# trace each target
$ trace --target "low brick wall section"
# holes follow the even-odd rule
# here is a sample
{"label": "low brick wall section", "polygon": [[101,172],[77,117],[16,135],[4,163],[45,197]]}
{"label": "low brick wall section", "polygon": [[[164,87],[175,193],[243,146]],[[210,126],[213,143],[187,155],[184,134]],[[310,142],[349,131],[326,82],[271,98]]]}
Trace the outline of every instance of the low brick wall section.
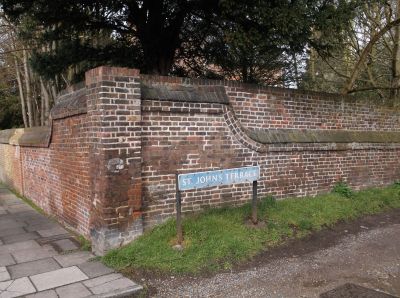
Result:
{"label": "low brick wall section", "polygon": [[[337,95],[276,88],[268,88],[231,82],[143,76],[144,88],[149,89],[149,85],[160,92],[142,92],[142,142],[143,162],[142,167],[144,224],[149,227],[175,214],[175,173],[181,173],[256,165],[261,166],[261,178],[259,185],[260,196],[273,195],[277,198],[312,195],[330,190],[336,181],[345,180],[355,189],[389,184],[400,178],[400,109],[389,102],[379,102],[343,97]],[[251,188],[248,183],[182,192],[183,211],[197,211],[206,206],[239,205],[251,199]],[[213,96],[203,95],[203,103],[193,99],[202,95],[187,95],[190,89],[195,94],[202,85],[211,90],[213,86],[223,86],[226,99],[219,95],[219,100],[213,100]]]}
{"label": "low brick wall section", "polygon": [[[68,115],[65,115],[65,109],[59,109],[60,98],[57,100],[56,107],[52,112],[52,127],[40,127],[29,129],[14,129],[0,132],[0,179],[20,193],[30,199],[47,213],[56,217],[67,226],[84,235],[89,236],[89,223],[91,202],[89,180],[89,165],[87,133],[88,121],[86,111],[70,110]],[[77,90],[73,87],[65,91],[69,96],[71,100],[79,99],[78,95],[82,92],[83,85]],[[80,99],[86,106],[86,96]],[[75,103],[75,107],[82,104]]]}
{"label": "low brick wall section", "polygon": [[[175,174],[257,165],[261,167],[261,178],[258,185],[260,196],[273,195],[279,198],[310,195],[328,191],[336,181],[345,180],[355,189],[390,184],[400,179],[400,108],[391,102],[379,102],[336,95],[276,88],[269,88],[230,82],[140,75],[137,70],[118,68],[101,67],[87,72],[85,82],[61,93],[51,113],[52,127],[21,130],[0,131],[0,179],[75,230],[91,238],[96,252],[100,253],[131,241],[146,229],[175,215]],[[251,188],[248,183],[182,192],[184,213],[200,210],[207,206],[240,205],[250,200]]]}

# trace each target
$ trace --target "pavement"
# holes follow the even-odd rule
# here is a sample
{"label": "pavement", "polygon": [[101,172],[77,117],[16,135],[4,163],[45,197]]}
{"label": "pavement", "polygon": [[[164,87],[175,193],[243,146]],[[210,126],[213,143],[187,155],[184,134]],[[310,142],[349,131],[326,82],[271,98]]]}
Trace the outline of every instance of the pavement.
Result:
{"label": "pavement", "polygon": [[[275,258],[265,254],[265,259],[253,266],[209,276],[185,277],[174,276],[153,278],[142,280],[152,297],[254,297],[293,298],[305,297],[336,298],[379,298],[400,297],[400,209],[389,213],[371,217],[374,221],[356,221],[343,229],[344,236],[337,239],[335,243],[320,247],[316,241],[323,241],[319,238],[314,239],[314,245],[317,249],[303,253],[299,249],[296,253],[289,247],[280,248],[285,254]],[[357,224],[358,232],[353,234],[350,228],[355,229]],[[312,241],[298,239],[299,243],[305,241]],[[320,235],[327,235],[322,230]]]}
{"label": "pavement", "polygon": [[98,261],[94,260],[95,256],[90,252],[80,250],[79,245],[73,235],[52,219],[39,213],[7,189],[0,185],[0,298],[21,297],[49,298],[56,297],[64,298],[97,297],[131,297],[139,292],[143,287],[115,272]]}

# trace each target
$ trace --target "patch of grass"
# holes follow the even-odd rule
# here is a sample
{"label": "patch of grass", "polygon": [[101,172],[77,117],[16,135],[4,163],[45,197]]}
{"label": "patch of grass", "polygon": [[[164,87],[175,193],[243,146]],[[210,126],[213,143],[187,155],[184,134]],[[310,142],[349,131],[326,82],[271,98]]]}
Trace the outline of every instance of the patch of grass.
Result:
{"label": "patch of grass", "polygon": [[336,193],[348,198],[349,198],[353,197],[354,193],[352,189],[343,181],[338,181],[334,186],[332,190],[333,193]]}
{"label": "patch of grass", "polygon": [[260,202],[258,212],[260,219],[267,223],[264,227],[255,229],[244,224],[250,213],[250,205],[233,208],[211,209],[204,212],[186,217],[183,222],[185,243],[185,249],[181,251],[174,250],[171,245],[176,238],[175,221],[172,219],[148,232],[132,243],[119,249],[111,251],[102,259],[104,263],[117,269],[139,269],[162,272],[195,274],[206,271],[214,271],[231,268],[234,264],[245,260],[270,247],[276,246],[294,237],[303,237],[314,231],[333,225],[339,221],[355,219],[364,215],[378,213],[394,208],[400,208],[400,185],[395,185],[384,188],[373,188],[357,192],[352,192],[352,197],[348,197],[347,192],[334,192],[313,197],[288,199],[277,201],[270,196]]}
{"label": "patch of grass", "polygon": [[84,251],[91,251],[91,242],[85,238],[85,237],[81,235],[77,235],[76,237],[80,244],[80,249]]}

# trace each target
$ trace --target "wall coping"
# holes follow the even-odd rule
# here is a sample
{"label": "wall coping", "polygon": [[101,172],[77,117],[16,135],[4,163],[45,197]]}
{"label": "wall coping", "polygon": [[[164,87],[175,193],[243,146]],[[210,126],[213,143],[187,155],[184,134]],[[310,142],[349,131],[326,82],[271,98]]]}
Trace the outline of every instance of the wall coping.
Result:
{"label": "wall coping", "polygon": [[287,143],[400,143],[400,132],[396,131],[370,131],[362,130],[364,131],[346,130],[322,130],[318,129],[312,130],[290,129],[279,129],[257,130],[244,129],[245,133],[253,140],[262,144]]}
{"label": "wall coping", "polygon": [[161,84],[157,82],[147,81],[143,80],[141,83],[141,96],[142,100],[161,100],[181,102],[204,103],[210,103],[229,104],[229,99],[223,86],[202,86],[194,85],[172,84]]}
{"label": "wall coping", "polygon": [[50,143],[52,128],[51,126],[42,126],[44,127],[21,128],[4,130],[0,131],[0,143],[5,144],[16,145],[24,147],[48,147]]}
{"label": "wall coping", "polygon": [[238,88],[237,92],[256,93],[261,93],[266,92],[274,94],[274,93],[278,93],[286,95],[297,95],[306,97],[309,96],[340,101],[359,102],[369,102],[369,103],[381,106],[387,106],[400,109],[400,103],[391,99],[374,99],[362,97],[359,95],[353,94],[345,95],[338,93],[333,93],[300,89],[269,86],[251,83],[245,83],[238,81],[205,79],[181,77],[167,76],[151,75],[141,74],[140,77],[142,81],[147,82],[151,81],[154,83],[166,85],[170,84],[197,85],[202,86],[218,86]]}
{"label": "wall coping", "polygon": [[[337,93],[333,93],[298,89],[267,86],[257,84],[245,83],[237,81],[205,79],[182,77],[152,75],[142,74],[136,69],[105,67],[100,67],[87,72],[88,75],[99,72],[107,74],[110,73],[117,74],[122,71],[121,77],[125,73],[138,75],[141,81],[142,91],[142,99],[149,100],[165,100],[212,103],[222,103],[227,104],[226,99],[227,95],[218,88],[213,90],[212,86],[225,88],[227,87],[238,88],[237,92],[256,93],[262,93],[267,92],[272,94],[277,93],[284,94],[284,96],[294,95],[315,97],[340,101],[357,102],[365,102],[382,107],[387,107],[400,109],[400,104],[390,99],[375,99],[365,98],[355,94],[349,95],[344,95]],[[74,93],[85,89],[85,81],[70,86],[59,93],[57,97],[57,102],[64,100]],[[79,113],[84,113],[87,111],[81,108]],[[217,99],[217,95],[225,98],[223,99]],[[206,97],[202,92],[209,92]],[[71,102],[71,107],[75,106]],[[58,119],[62,117],[52,119]]]}
{"label": "wall coping", "polygon": [[60,119],[77,115],[87,113],[87,101],[86,97],[87,95],[87,90],[84,83],[79,83],[64,90],[59,94],[56,100],[55,104],[51,110],[50,115],[51,119],[55,120],[56,119]]}
{"label": "wall coping", "polygon": [[[308,97],[320,97],[326,99],[357,101],[367,102],[382,107],[389,105],[393,108],[399,108],[400,106],[393,106],[393,102],[389,100],[379,102],[371,99],[365,99],[354,96],[303,90],[265,86],[234,81],[203,79],[139,74],[139,70],[124,68],[100,67],[87,72],[87,76],[95,74],[108,75],[112,74],[121,76],[128,75],[140,76],[141,86],[141,100],[153,100],[196,103],[215,103],[229,106],[229,99],[226,87],[238,88],[235,92],[242,92],[257,93],[268,92],[272,94],[281,93],[285,96],[296,95]],[[400,143],[400,132],[386,131],[360,131],[338,130],[313,130],[279,129],[260,130],[243,128],[243,132],[251,140],[259,144],[292,143]],[[87,82],[81,82],[70,86],[59,93],[57,97],[55,106],[51,109],[51,119],[55,120],[87,113]],[[24,146],[39,147],[48,147],[50,142],[52,126],[20,129],[13,129],[0,131],[0,143]],[[231,109],[231,114],[235,112]]]}

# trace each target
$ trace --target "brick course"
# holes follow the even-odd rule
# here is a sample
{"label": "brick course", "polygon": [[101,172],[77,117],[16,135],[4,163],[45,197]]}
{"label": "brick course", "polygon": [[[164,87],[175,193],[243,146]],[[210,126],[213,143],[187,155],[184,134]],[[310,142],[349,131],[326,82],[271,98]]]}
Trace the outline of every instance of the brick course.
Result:
{"label": "brick course", "polygon": [[[356,189],[372,186],[386,185],[400,179],[400,109],[390,103],[383,103],[329,94],[263,87],[230,82],[140,75],[136,69],[101,67],[87,72],[85,82],[62,92],[51,114],[53,119],[51,129],[0,132],[0,179],[77,231],[91,238],[98,253],[128,242],[141,234],[143,230],[163,221],[175,214],[175,174],[256,165],[261,166],[260,196],[272,194],[278,198],[311,195],[330,190],[333,184],[342,178]],[[185,191],[182,195],[184,213],[198,211],[207,206],[240,205],[250,200],[251,188],[249,184],[238,184],[194,191]]]}

